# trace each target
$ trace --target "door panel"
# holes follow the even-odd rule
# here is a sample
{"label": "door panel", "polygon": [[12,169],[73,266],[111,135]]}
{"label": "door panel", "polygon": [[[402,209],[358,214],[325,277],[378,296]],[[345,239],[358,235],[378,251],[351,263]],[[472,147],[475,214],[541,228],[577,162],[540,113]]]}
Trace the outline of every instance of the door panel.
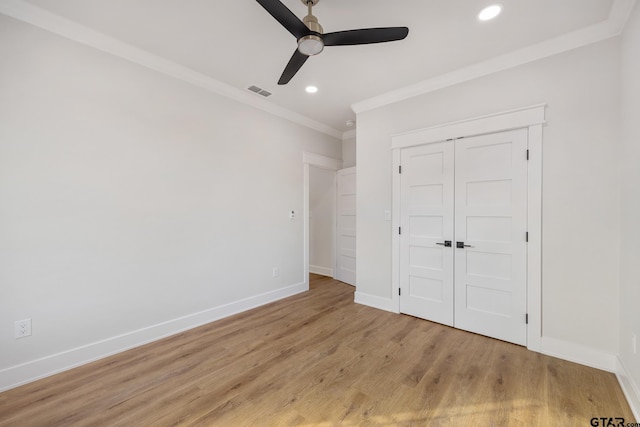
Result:
{"label": "door panel", "polygon": [[527,198],[526,185],[527,173],[526,160],[527,134],[526,129],[457,140],[455,148],[455,240],[470,246],[463,249],[455,248],[455,327],[523,345],[526,345],[526,250]]}
{"label": "door panel", "polygon": [[400,312],[449,325],[453,325],[453,249],[436,244],[453,239],[453,192],[454,188],[453,159],[454,151],[451,143],[441,143],[402,150],[401,200],[400,271],[401,276],[400,285],[401,291]]}
{"label": "door panel", "polygon": [[356,168],[349,168],[337,171],[337,247],[336,272],[335,277],[336,279],[354,286],[356,285]]}

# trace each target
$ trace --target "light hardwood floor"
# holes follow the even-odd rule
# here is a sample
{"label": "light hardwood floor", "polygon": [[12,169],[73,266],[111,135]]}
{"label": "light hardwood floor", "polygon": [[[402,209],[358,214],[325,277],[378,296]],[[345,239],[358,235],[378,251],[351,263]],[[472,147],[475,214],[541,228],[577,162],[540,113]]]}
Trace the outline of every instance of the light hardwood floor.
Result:
{"label": "light hardwood floor", "polygon": [[532,352],[524,348],[403,315],[397,315],[354,304],[352,286],[312,274],[311,291],[277,302],[0,394],[0,426],[169,426],[176,425],[253,426],[408,425],[423,426],[589,426],[592,417],[623,417],[629,422],[634,419],[614,375]]}

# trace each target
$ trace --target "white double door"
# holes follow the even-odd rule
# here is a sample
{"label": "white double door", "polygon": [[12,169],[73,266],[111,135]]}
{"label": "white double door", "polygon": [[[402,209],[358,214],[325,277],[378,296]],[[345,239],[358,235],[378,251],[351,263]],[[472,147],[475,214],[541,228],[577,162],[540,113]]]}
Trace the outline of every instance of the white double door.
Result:
{"label": "white double door", "polygon": [[526,346],[527,169],[527,130],[516,130],[403,149],[401,155],[400,312],[458,328]]}

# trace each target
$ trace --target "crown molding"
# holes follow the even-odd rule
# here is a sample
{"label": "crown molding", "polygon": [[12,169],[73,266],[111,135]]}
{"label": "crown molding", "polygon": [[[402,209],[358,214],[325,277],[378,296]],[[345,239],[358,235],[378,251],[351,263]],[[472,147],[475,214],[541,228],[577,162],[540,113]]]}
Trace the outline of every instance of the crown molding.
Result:
{"label": "crown molding", "polygon": [[353,130],[345,131],[342,135],[342,141],[344,141],[348,139],[356,138],[356,129],[351,129]]}
{"label": "crown molding", "polygon": [[623,32],[627,22],[634,7],[636,3],[636,0],[614,0],[610,14],[608,20],[609,25],[613,35],[618,35]]}
{"label": "crown molding", "polygon": [[206,90],[266,112],[338,139],[342,139],[343,133],[331,127],[303,115],[278,106],[244,91],[174,62],[133,46],[84,26],[21,0],[0,0],[0,13],[74,41],[124,59],[134,63],[199,87]]}
{"label": "crown molding", "polygon": [[637,0],[614,0],[608,19],[597,24],[592,25],[537,44],[502,55],[425,80],[418,83],[395,90],[352,104],[352,110],[357,114],[385,106],[468,81],[509,69],[617,36],[623,31],[632,10]]}

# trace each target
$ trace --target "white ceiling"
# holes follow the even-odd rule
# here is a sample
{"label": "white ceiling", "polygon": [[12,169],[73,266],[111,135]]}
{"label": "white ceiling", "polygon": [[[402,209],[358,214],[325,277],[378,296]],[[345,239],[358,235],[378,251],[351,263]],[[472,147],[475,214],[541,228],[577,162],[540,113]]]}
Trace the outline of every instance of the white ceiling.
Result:
{"label": "white ceiling", "polygon": [[[407,26],[411,31],[404,41],[364,46],[327,47],[321,55],[310,59],[287,86],[278,86],[277,82],[296,46],[296,40],[254,0],[28,0],[31,4],[184,66],[241,90],[255,84],[273,93],[268,102],[298,113],[339,131],[349,130],[345,122],[356,117],[350,107],[354,103],[542,42],[606,21],[614,4],[614,0],[499,0],[505,11],[494,21],[481,23],[476,18],[478,12],[493,0],[321,0],[313,10],[326,32],[368,27]],[[282,0],[301,19],[307,10],[300,0]],[[311,83],[320,89],[316,95],[308,95],[303,89]]]}

